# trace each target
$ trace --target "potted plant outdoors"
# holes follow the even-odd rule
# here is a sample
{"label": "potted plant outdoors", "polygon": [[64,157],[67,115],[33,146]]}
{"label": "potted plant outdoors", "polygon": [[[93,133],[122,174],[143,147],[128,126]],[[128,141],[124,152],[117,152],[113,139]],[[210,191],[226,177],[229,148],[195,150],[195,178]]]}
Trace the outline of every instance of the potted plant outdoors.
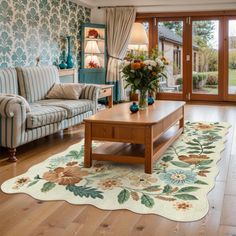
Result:
{"label": "potted plant outdoors", "polygon": [[138,90],[140,94],[139,101],[139,106],[140,110],[145,110],[147,107],[147,100],[148,92],[154,91],[158,86],[160,77],[166,77],[165,72],[165,65],[164,63],[161,59],[157,58],[154,60],[146,60],[142,61],[138,59],[139,60],[126,61],[124,62],[122,70],[123,76],[126,82],[126,87],[130,85],[133,90]]}

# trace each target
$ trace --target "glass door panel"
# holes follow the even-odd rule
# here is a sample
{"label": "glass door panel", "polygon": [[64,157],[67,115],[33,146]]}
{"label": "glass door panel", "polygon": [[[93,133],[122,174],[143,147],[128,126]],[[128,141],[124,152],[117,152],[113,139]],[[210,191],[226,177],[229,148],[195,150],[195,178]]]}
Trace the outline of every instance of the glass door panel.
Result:
{"label": "glass door panel", "polygon": [[228,94],[232,95],[236,95],[236,20],[229,20],[228,27],[228,49],[228,89]]}
{"label": "glass door panel", "polygon": [[160,93],[178,93],[178,94],[182,93],[183,83],[183,21],[158,21],[158,50],[162,57],[166,59],[168,63],[167,68],[167,78],[162,78],[160,82]]}
{"label": "glass door panel", "polygon": [[192,23],[192,94],[218,95],[219,73],[219,64],[218,60],[219,56],[219,20],[193,20]]}

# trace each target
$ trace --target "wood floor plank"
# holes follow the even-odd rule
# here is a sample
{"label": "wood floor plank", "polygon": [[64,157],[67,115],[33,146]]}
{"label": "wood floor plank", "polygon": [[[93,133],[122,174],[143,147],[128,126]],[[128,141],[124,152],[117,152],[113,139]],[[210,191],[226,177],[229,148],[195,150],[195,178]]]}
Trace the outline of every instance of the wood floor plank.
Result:
{"label": "wood floor plank", "polygon": [[236,196],[234,195],[225,195],[224,202],[222,210],[222,213],[221,224],[225,225],[232,226],[236,227]]}
{"label": "wood floor plank", "polygon": [[219,230],[219,234],[217,235],[222,236],[235,236],[236,234],[236,227],[221,225]]}
{"label": "wood floor plank", "polygon": [[[222,154],[222,158],[218,165],[220,170],[215,187],[208,196],[210,204],[210,209],[206,217],[196,222],[184,223],[175,222],[156,215],[144,215],[136,214],[126,210],[112,211],[105,211],[89,205],[77,206],[60,201],[54,202],[42,202],[34,199],[27,195],[23,194],[11,195],[0,193],[0,235],[6,236],[25,235],[23,236],[42,235],[55,235],[59,236],[76,235],[82,236],[99,235],[137,236],[141,235],[150,236],[155,235],[162,236],[203,236],[230,235],[236,235],[236,186],[236,131],[235,127],[236,123],[236,107],[232,106],[192,105],[187,105],[185,111],[185,119],[192,121],[222,121],[229,122],[232,126],[229,133],[225,149]],[[23,173],[32,166],[45,160],[52,155],[62,152],[71,145],[76,143],[83,139],[84,131],[84,125],[80,125],[63,132],[44,138],[23,146],[18,149],[18,162],[13,164],[6,163],[7,153],[5,149],[0,149],[0,183],[15,176]]]}
{"label": "wood floor plank", "polygon": [[[16,223],[15,227],[8,228],[7,231],[6,236],[21,235],[27,236],[31,236],[35,230],[40,224],[44,219],[48,217],[48,215],[55,211],[61,204],[62,206],[62,202],[56,202],[58,203],[52,202],[38,202],[38,205],[34,206],[30,206],[31,210],[31,211],[27,213],[27,215],[22,214],[19,219]],[[6,222],[6,225],[8,225],[8,222]]]}
{"label": "wood floor plank", "polygon": [[85,210],[74,219],[72,223],[77,224],[78,230],[77,230],[79,235],[93,235],[97,228],[102,222],[110,213],[110,211],[105,211],[89,205],[90,206],[87,206]]}
{"label": "wood floor plank", "polygon": [[[225,193],[227,195],[235,195],[236,197],[236,155],[232,155],[231,158],[230,165],[229,167],[227,179]],[[235,147],[236,149],[236,146]]]}

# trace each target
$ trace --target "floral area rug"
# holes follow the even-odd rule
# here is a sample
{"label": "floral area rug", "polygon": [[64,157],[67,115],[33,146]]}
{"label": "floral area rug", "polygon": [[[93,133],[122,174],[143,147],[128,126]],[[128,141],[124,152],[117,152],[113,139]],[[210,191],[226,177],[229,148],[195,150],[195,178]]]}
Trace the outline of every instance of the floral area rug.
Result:
{"label": "floral area rug", "polygon": [[172,220],[181,221],[185,222],[199,220],[207,214],[209,207],[207,197],[207,193],[213,188],[216,175],[218,174],[217,162],[220,158],[220,154],[224,148],[224,144],[226,140],[226,135],[230,126],[226,123],[199,123],[187,122],[185,125],[185,132],[166,152],[154,165],[153,175],[145,174],[143,165],[133,165],[117,164],[109,162],[94,162],[92,168],[87,169],[83,167],[83,159],[84,153],[83,142],[74,145],[62,153],[54,155],[45,161],[38,164],[32,167],[25,173],[9,180],[3,183],[1,187],[2,191],[6,193],[26,193],[39,200],[64,200],[73,204],[90,204],[105,210],[127,209],[140,214],[156,214]]}

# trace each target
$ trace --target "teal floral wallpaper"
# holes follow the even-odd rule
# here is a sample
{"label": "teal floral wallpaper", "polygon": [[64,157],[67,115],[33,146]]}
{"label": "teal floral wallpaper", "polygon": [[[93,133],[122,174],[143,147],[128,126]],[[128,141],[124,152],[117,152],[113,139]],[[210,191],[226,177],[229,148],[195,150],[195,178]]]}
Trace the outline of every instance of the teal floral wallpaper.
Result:
{"label": "teal floral wallpaper", "polygon": [[36,64],[36,58],[40,56],[40,64],[52,64],[58,60],[62,60],[66,53],[67,43],[65,40],[65,36],[72,35],[72,51],[75,63],[79,63],[79,55],[78,51],[79,45],[79,29],[82,22],[90,22],[90,9],[76,4],[67,0],[0,0],[0,68],[22,66],[30,66]]}

